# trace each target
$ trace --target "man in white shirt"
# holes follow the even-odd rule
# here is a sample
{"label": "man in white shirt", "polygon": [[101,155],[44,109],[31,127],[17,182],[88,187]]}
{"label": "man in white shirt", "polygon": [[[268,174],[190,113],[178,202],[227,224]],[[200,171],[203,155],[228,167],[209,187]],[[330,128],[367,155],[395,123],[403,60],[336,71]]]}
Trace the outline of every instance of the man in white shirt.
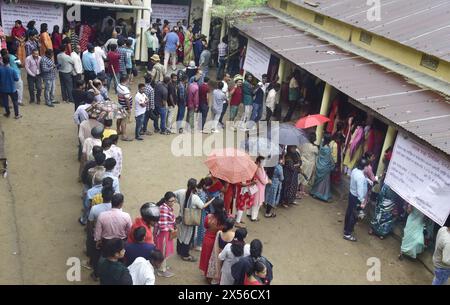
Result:
{"label": "man in white shirt", "polygon": [[94,127],[91,132],[92,136],[86,139],[85,140],[83,144],[82,154],[83,154],[82,158],[85,162],[87,161],[94,160],[93,153],[92,155],[92,150],[94,146],[99,146],[103,145],[101,140],[104,128],[102,124],[101,126]]}
{"label": "man in white shirt", "polygon": [[76,45],[75,48],[71,54],[71,56],[74,66],[73,73],[74,79],[75,84],[77,80],[81,80],[82,78],[83,70],[82,61],[80,55],[81,49],[79,45]]}
{"label": "man in white shirt", "polygon": [[106,159],[104,163],[105,171],[104,178],[109,177],[113,180],[113,188],[115,193],[120,193],[120,185],[119,180],[117,176],[116,177],[113,171],[117,163],[115,159],[112,157],[110,157]]}
{"label": "man in white shirt", "polygon": [[41,58],[39,55],[39,50],[33,50],[31,55],[26,58],[25,64],[25,68],[27,72],[28,87],[29,91],[30,99],[30,104],[35,102],[36,100],[39,105],[42,89],[42,79],[40,75],[40,64]]}
{"label": "man in white shirt", "polygon": [[85,104],[83,104],[79,106],[78,107],[74,113],[73,118],[75,124],[79,127],[82,122],[89,119],[89,115],[86,111],[86,109],[90,107],[95,98],[93,93],[89,91],[86,95]]}
{"label": "man in white shirt", "polygon": [[94,51],[94,55],[97,62],[97,70],[95,71],[97,75],[97,78],[101,80],[103,83],[106,79],[105,68],[105,61],[107,57],[105,52],[103,48],[101,47],[99,42],[97,40],[96,45]]}
{"label": "man in white shirt", "polygon": [[268,92],[266,99],[266,119],[269,123],[270,121],[272,116],[275,110],[275,109],[279,102],[279,97],[278,93],[281,89],[281,85],[277,82],[272,89]]}
{"label": "man in white shirt", "polygon": [[139,92],[136,94],[135,99],[135,120],[136,118],[135,136],[136,140],[142,141],[141,133],[144,121],[145,115],[149,101],[147,96],[145,93],[145,84],[140,83],[138,87]]}
{"label": "man in white shirt", "polygon": [[222,112],[219,119],[219,124],[220,124],[222,128],[224,128],[223,119],[228,107],[228,103],[230,100],[229,87],[229,83],[231,79],[231,77],[229,73],[225,73],[225,74],[222,81],[223,85],[222,92],[224,92],[226,96],[226,101],[224,101],[223,106]]}
{"label": "man in white shirt", "polygon": [[164,260],[164,257],[161,251],[156,249],[150,255],[150,260],[146,260],[145,258],[141,257],[136,258],[132,264],[128,268],[133,281],[133,285],[155,285],[155,275],[154,270],[156,269],[158,270]]}
{"label": "man in white shirt", "polygon": [[262,108],[263,109],[261,118],[262,117],[266,118],[267,117],[266,108],[266,100],[268,92],[269,91],[268,88],[270,84],[268,81],[268,76],[267,74],[263,74],[262,77],[262,81],[261,79],[262,85],[263,83],[262,89],[264,93]]}

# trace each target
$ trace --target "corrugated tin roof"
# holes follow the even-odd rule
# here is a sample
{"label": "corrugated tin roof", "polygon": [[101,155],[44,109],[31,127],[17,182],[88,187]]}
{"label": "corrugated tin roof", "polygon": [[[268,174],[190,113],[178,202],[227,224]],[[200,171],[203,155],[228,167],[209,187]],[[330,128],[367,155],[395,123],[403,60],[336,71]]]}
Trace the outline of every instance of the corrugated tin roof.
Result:
{"label": "corrugated tin roof", "polygon": [[280,56],[310,72],[346,94],[366,107],[398,126],[416,135],[435,147],[450,155],[450,106],[448,99],[430,90],[421,88],[411,83],[401,76],[359,56],[345,51],[304,31],[290,26],[278,18],[270,15],[258,15],[248,20],[238,21],[235,25],[243,34],[259,42]]}
{"label": "corrugated tin roof", "polygon": [[381,16],[380,21],[370,21],[367,17],[367,12],[372,7],[368,5],[366,0],[322,0],[312,1],[320,4],[316,7],[306,4],[302,0],[291,0],[290,2],[329,17],[336,19],[354,26],[398,42],[428,54],[450,61],[450,0],[387,0],[379,1],[381,5]]}

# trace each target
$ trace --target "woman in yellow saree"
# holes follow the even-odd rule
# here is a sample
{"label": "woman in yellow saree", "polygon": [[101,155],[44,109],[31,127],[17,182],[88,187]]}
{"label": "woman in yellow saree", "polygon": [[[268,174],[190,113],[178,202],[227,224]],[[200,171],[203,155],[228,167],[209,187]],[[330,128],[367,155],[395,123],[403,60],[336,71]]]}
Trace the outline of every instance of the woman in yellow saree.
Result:
{"label": "woman in yellow saree", "polygon": [[184,59],[183,64],[186,66],[188,66],[190,62],[190,61],[194,60],[193,43],[193,39],[192,26],[188,26],[187,30],[185,32],[184,38],[185,36],[184,43]]}

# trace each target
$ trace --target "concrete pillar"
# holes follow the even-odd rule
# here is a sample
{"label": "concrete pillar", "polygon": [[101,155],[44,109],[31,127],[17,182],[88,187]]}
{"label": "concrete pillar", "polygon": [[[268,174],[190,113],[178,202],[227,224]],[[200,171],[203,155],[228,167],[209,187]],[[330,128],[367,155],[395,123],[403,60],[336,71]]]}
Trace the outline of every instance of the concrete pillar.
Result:
{"label": "concrete pillar", "polygon": [[282,58],[280,58],[280,61],[278,71],[278,75],[280,84],[281,84],[285,81],[286,73],[286,61]]}
{"label": "concrete pillar", "polygon": [[[323,95],[320,112],[321,115],[328,116],[328,114],[331,104],[331,92],[333,87],[327,83],[326,84]],[[320,145],[322,140],[324,128],[324,124],[317,126],[316,133],[316,137],[317,139],[315,144]]]}
{"label": "concrete pillar", "polygon": [[377,177],[381,177],[385,169],[385,166],[383,160],[384,152],[391,146],[393,146],[396,138],[396,133],[397,133],[396,129],[392,126],[390,125],[388,128],[384,142],[379,162],[376,173]]}
{"label": "concrete pillar", "polygon": [[[145,33],[149,27],[142,28],[141,25],[146,24],[141,22],[141,20],[147,22],[150,28],[151,24],[150,25],[151,10],[137,10],[137,15],[135,19],[136,21],[136,34],[135,59],[144,62],[148,61],[147,47],[145,37]],[[151,0],[144,0],[144,7],[151,9]]]}
{"label": "concrete pillar", "polygon": [[201,33],[205,35],[206,36],[208,41],[209,41],[209,36],[211,20],[211,14],[212,0],[204,0],[203,11],[202,24]]}
{"label": "concrete pillar", "polygon": [[221,42],[223,38],[226,34],[226,27],[227,23],[226,21],[226,17],[224,17],[222,21],[221,32],[220,38],[220,42]]}

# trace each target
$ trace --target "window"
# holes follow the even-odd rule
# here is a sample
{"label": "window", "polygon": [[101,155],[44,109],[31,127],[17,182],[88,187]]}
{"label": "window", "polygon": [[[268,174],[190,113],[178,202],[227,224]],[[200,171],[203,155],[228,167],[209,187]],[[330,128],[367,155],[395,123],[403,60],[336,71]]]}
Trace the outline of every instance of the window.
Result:
{"label": "window", "polygon": [[284,10],[287,10],[288,5],[288,1],[284,0],[281,0],[280,4],[280,8]]}
{"label": "window", "polygon": [[317,14],[315,14],[314,22],[318,24],[323,25],[324,23],[324,16]]}
{"label": "window", "polygon": [[420,65],[425,67],[434,71],[436,71],[439,65],[439,59],[433,56],[425,54],[423,54],[422,57]]}
{"label": "window", "polygon": [[361,31],[360,36],[360,41],[369,45],[371,44],[372,40],[372,35],[367,32],[363,31]]}

